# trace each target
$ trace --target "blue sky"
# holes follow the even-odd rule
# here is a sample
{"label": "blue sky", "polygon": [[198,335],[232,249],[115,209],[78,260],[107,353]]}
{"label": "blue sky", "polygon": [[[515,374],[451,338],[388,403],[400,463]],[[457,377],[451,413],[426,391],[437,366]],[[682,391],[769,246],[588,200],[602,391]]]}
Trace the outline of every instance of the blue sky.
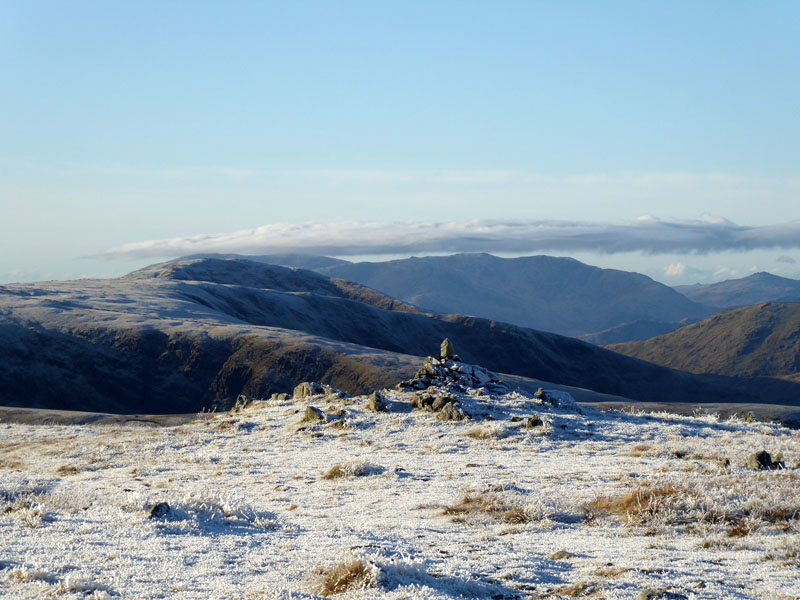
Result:
{"label": "blue sky", "polygon": [[[640,271],[671,284],[706,281],[746,274],[754,268],[800,277],[800,187],[800,4],[793,2],[237,2],[230,6],[209,2],[57,2],[0,0],[0,243],[0,281],[116,275],[222,237],[231,242],[225,249],[259,251],[250,232],[262,228],[265,249],[314,247],[313,231],[335,245],[355,235],[366,239],[359,256],[397,256],[380,241],[425,221],[443,228],[490,221],[552,221],[609,230],[572,248],[562,240],[550,252],[540,238],[530,252],[572,255],[592,264]],[[645,234],[674,236],[674,224],[695,223],[690,236],[717,235],[701,226],[721,218],[755,233],[759,244],[742,244],[736,235],[725,248],[699,243],[614,251],[607,242],[645,214],[669,225]],[[770,247],[771,226],[788,226],[779,248]],[[428,252],[464,248],[449,242]],[[119,251],[137,244],[149,253]]]}

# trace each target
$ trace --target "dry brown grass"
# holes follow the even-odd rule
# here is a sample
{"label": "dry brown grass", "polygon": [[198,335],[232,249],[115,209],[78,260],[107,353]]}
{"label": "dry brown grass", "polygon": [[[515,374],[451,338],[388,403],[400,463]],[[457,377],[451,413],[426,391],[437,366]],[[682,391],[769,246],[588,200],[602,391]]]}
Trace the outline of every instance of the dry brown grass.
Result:
{"label": "dry brown grass", "polygon": [[711,528],[722,534],[727,533],[731,537],[741,537],[751,534],[764,525],[780,531],[787,531],[800,527],[800,479],[794,473],[781,471],[737,473],[717,470],[699,475],[687,475],[674,471],[657,483],[644,482],[636,489],[617,495],[598,497],[583,507],[587,522],[591,522],[604,515],[614,515],[623,518],[628,526],[647,526],[655,532],[666,526],[680,525],[686,527],[703,524],[702,532],[707,533]]}
{"label": "dry brown grass", "polygon": [[555,598],[572,597],[591,596],[598,592],[600,588],[596,583],[582,581],[577,583],[559,586],[544,593],[534,595],[532,598],[537,599]]}
{"label": "dry brown grass", "polygon": [[750,534],[751,532],[750,528],[742,521],[733,525],[729,530],[726,537],[744,537]]}
{"label": "dry brown grass", "polygon": [[494,429],[476,427],[466,432],[464,435],[473,439],[483,440],[498,439],[500,436],[498,431]]}
{"label": "dry brown grass", "polygon": [[652,445],[646,444],[638,444],[629,452],[629,456],[633,457],[654,456],[655,454],[655,449]]}
{"label": "dry brown grass", "polygon": [[21,469],[25,464],[20,460],[15,458],[7,459],[0,458],[0,469],[13,470]]}
{"label": "dry brown grass", "polygon": [[631,570],[630,568],[609,566],[604,566],[602,567],[598,567],[593,573],[595,576],[607,578],[615,578]]}
{"label": "dry brown grass", "polygon": [[786,540],[763,557],[764,561],[774,561],[787,562],[791,565],[796,566],[800,566],[800,538],[796,537],[795,538]]}
{"label": "dry brown grass", "polygon": [[341,563],[329,568],[321,568],[316,571],[320,579],[314,591],[323,596],[330,596],[350,590],[359,589],[365,589],[377,586],[379,572],[375,567],[366,563],[362,560],[356,560],[346,563]]}
{"label": "dry brown grass", "polygon": [[56,474],[63,476],[70,475],[74,475],[80,472],[80,470],[76,466],[72,465],[62,465],[56,470]]}
{"label": "dry brown grass", "polygon": [[354,462],[352,463],[343,463],[337,464],[332,467],[323,475],[322,479],[329,480],[344,478],[357,477],[365,476],[369,474],[369,466],[364,462]]}
{"label": "dry brown grass", "polygon": [[473,492],[465,493],[460,503],[444,507],[441,514],[453,517],[454,522],[463,522],[469,517],[481,516],[508,524],[524,524],[530,522],[530,516],[523,507],[510,504],[497,493],[491,491]]}
{"label": "dry brown grass", "polygon": [[634,521],[641,522],[659,510],[666,504],[672,503],[679,494],[679,490],[672,485],[653,486],[641,486],[632,492],[616,497],[599,497],[588,505],[588,510],[619,515]]}

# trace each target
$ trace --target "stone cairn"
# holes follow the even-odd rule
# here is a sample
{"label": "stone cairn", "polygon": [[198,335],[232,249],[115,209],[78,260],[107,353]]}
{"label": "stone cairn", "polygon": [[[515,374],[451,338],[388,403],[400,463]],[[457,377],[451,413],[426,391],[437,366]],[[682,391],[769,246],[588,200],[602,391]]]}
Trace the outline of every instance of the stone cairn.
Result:
{"label": "stone cairn", "polygon": [[508,387],[501,383],[496,375],[479,366],[471,365],[462,362],[449,339],[442,341],[439,355],[435,357],[427,357],[422,367],[412,379],[399,383],[397,387],[398,391],[417,391],[412,402],[414,409],[437,413],[439,419],[447,421],[456,421],[468,419],[469,415],[462,409],[457,396],[471,390],[475,390],[476,395],[481,395],[485,391],[491,393],[509,393]]}

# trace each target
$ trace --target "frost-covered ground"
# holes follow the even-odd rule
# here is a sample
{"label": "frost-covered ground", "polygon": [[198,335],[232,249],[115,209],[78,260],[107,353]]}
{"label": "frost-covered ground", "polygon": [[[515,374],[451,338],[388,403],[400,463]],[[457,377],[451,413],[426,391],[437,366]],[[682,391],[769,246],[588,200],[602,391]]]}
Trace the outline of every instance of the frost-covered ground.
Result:
{"label": "frost-covered ground", "polygon": [[[344,398],[324,394],[301,400],[279,398],[254,402],[237,413],[215,414],[177,427],[103,425],[63,426],[0,424],[0,598],[312,598],[341,589],[340,598],[731,598],[800,599],[800,434],[772,424],[658,414],[601,413],[574,405],[564,393],[543,400],[524,393],[431,390],[430,398],[451,395],[470,420],[443,421],[432,411],[411,409],[415,391],[384,391],[385,413],[367,410],[368,397]],[[749,455],[763,449],[782,456],[787,469],[754,471],[743,466]],[[325,422],[302,422],[308,405],[323,409]]]}

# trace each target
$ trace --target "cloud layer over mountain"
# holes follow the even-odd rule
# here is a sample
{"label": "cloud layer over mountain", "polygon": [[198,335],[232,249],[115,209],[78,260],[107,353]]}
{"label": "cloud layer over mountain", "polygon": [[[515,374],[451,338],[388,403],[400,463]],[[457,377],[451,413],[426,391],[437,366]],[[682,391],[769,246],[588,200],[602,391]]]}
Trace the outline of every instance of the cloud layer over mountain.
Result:
{"label": "cloud layer over mountain", "polygon": [[765,226],[741,226],[721,217],[708,216],[695,220],[678,220],[644,216],[630,221],[602,222],[542,220],[477,220],[458,222],[352,222],[338,223],[272,224],[242,231],[128,243],[105,251],[98,256],[109,258],[171,257],[205,252],[268,253],[296,252],[342,256],[445,252],[499,252],[522,253],[545,251],[613,253],[640,252],[647,254],[702,254],[726,251],[746,251],[771,248],[800,248],[800,220]]}

